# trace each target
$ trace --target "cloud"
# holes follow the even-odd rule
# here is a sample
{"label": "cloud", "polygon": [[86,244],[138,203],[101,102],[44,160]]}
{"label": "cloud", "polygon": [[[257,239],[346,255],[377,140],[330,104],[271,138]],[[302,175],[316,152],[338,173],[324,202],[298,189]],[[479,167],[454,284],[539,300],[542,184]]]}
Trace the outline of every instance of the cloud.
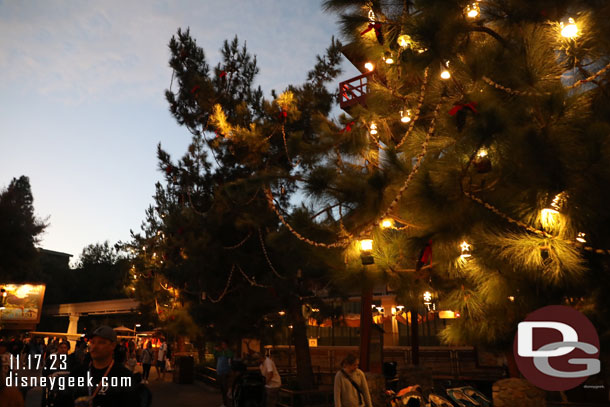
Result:
{"label": "cloud", "polygon": [[257,54],[261,67],[260,83],[266,88],[284,88],[289,82],[302,81],[307,70],[313,65],[315,53],[322,53],[329,42],[332,26],[331,17],[323,15],[317,3],[297,0],[281,2],[269,1],[236,0],[224,2],[204,2],[192,0],[176,2],[123,1],[113,0],[86,2],[75,0],[38,1],[0,2],[0,65],[5,81],[0,90],[15,89],[29,93],[36,93],[70,103],[81,104],[89,99],[112,98],[143,99],[158,98],[162,104],[162,91],[169,86],[171,74],[167,65],[168,56],[167,43],[178,27],[190,26],[199,43],[214,62],[223,39],[239,34],[241,40],[247,40],[252,52]]}

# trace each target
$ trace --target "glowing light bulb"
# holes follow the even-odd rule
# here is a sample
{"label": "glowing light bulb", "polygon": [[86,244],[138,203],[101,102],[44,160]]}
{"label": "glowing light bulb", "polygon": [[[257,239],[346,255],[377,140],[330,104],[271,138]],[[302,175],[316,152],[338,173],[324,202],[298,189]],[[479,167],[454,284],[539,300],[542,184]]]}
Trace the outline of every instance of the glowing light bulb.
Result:
{"label": "glowing light bulb", "polygon": [[515,301],[515,297],[514,296],[510,296],[508,297],[509,301],[513,302]]}
{"label": "glowing light bulb", "polygon": [[465,12],[468,18],[474,19],[478,17],[480,14],[480,8],[478,2],[474,2],[476,3],[472,3],[466,7]]}
{"label": "glowing light bulb", "polygon": [[392,219],[386,218],[381,221],[381,228],[386,229],[391,228],[393,227],[393,223]]}
{"label": "glowing light bulb", "polygon": [[373,240],[371,239],[364,239],[360,240],[360,250],[363,252],[371,252],[373,248]]}
{"label": "glowing light bulb", "polygon": [[369,62],[368,62],[366,63],[365,63],[364,67],[370,72],[372,72],[374,70],[374,66],[373,63]]}
{"label": "glowing light bulb", "polygon": [[371,123],[370,128],[370,134],[372,135],[376,135],[378,133],[376,124],[375,123]]}
{"label": "glowing light bulb", "polygon": [[573,18],[570,17],[568,20],[568,24],[564,25],[565,24],[561,23],[562,30],[561,31],[561,35],[566,38],[573,38],[577,36],[578,34],[578,27],[575,22]]}
{"label": "glowing light bulb", "polygon": [[392,64],[394,63],[394,59],[390,56],[391,57],[385,57],[384,60],[386,64]]}
{"label": "glowing light bulb", "polygon": [[488,153],[486,149],[482,148],[478,151],[477,156],[477,157],[482,158],[487,157]]}
{"label": "glowing light bulb", "polygon": [[406,34],[402,34],[397,38],[397,42],[399,46],[403,48],[407,48],[411,46],[413,42],[410,36]]}
{"label": "glowing light bulb", "polygon": [[460,246],[461,250],[461,255],[460,257],[465,260],[466,259],[470,257],[471,257],[471,249],[470,251],[471,245],[465,241],[463,241]]}
{"label": "glowing light bulb", "polygon": [[405,111],[401,110],[400,112],[401,118],[401,122],[404,123],[408,123],[412,120],[411,115],[411,111],[408,109],[404,110]]}
{"label": "glowing light bulb", "polygon": [[451,75],[449,71],[445,69],[441,72],[440,77],[445,80],[450,79],[451,77]]}
{"label": "glowing light bulb", "polygon": [[432,299],[432,294],[428,291],[427,291],[423,294],[423,298],[425,302],[430,302]]}
{"label": "glowing light bulb", "polygon": [[576,240],[581,243],[586,243],[586,234],[582,232],[579,232],[577,236]]}

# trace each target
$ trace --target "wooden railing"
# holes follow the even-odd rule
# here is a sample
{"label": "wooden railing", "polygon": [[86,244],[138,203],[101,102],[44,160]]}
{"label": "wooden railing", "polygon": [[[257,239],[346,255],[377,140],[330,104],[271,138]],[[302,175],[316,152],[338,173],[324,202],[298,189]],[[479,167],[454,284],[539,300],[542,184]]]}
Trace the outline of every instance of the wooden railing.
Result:
{"label": "wooden railing", "polygon": [[357,104],[365,104],[366,95],[368,92],[368,82],[372,72],[369,72],[340,83],[339,85],[340,97],[340,105],[341,109],[345,109]]}

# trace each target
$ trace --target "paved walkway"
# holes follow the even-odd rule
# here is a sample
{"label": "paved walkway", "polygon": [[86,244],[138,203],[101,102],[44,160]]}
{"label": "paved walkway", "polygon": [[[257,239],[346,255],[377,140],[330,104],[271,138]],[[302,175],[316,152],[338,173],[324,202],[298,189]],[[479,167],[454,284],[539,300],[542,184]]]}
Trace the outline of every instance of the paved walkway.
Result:
{"label": "paved walkway", "polygon": [[[222,404],[222,400],[218,390],[197,381],[193,384],[179,384],[173,383],[173,377],[171,373],[166,373],[164,380],[159,380],[154,366],[151,370],[148,386],[152,392],[153,398],[152,407],[217,407]],[[26,400],[26,407],[41,407],[42,388],[34,388],[28,392]],[[141,367],[137,366],[136,372],[141,372]]]}

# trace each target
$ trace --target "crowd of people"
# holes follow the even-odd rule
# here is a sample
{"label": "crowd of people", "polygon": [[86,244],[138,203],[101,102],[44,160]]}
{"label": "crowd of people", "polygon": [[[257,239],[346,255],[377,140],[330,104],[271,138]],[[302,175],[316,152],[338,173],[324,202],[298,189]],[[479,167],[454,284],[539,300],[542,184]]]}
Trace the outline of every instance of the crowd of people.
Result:
{"label": "crowd of people", "polygon": [[[0,341],[0,407],[23,407],[26,395],[33,386],[43,388],[41,402],[42,407],[66,407],[143,406],[150,405],[152,398],[150,392],[145,385],[148,381],[151,365],[156,366],[158,380],[164,380],[165,372],[169,364],[170,348],[164,339],[118,339],[114,330],[107,326],[100,326],[88,337],[79,339],[72,352],[70,342],[56,338],[45,338],[36,337],[28,338],[18,337]],[[135,372],[138,361],[142,363],[142,374]],[[153,351],[153,340],[156,346]]]}

